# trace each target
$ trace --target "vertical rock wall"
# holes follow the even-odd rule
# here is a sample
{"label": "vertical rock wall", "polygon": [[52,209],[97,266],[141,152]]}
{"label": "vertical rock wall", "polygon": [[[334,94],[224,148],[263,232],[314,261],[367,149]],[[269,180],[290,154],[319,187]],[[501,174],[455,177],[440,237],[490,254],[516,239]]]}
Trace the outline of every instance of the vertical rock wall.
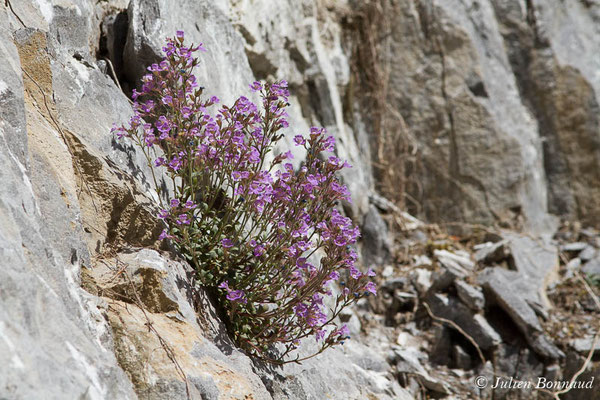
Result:
{"label": "vertical rock wall", "polygon": [[391,67],[388,96],[393,109],[400,113],[421,151],[423,170],[417,177],[419,185],[410,193],[422,207],[423,215],[432,220],[476,222],[509,221],[523,216],[526,229],[534,230],[548,229],[547,213],[596,225],[600,216],[597,200],[600,126],[598,122],[598,18],[600,7],[593,2],[573,1],[422,1],[378,2],[387,10],[391,23],[387,61]]}

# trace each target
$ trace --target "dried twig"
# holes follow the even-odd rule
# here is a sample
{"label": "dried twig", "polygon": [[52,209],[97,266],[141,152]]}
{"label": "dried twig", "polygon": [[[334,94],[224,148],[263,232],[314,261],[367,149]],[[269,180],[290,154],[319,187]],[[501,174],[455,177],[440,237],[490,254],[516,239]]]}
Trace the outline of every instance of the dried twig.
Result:
{"label": "dried twig", "polygon": [[[109,59],[105,57],[102,59],[106,61],[108,65],[115,82],[120,91],[123,92],[123,90],[120,84],[118,77],[114,68],[113,64],[110,59]],[[128,102],[133,105],[133,101],[131,99],[127,98]]]}
{"label": "dried twig", "polygon": [[[128,264],[118,259],[118,257],[114,259],[116,260],[118,271],[122,271],[135,297],[134,302],[137,307],[141,310],[146,320],[146,325],[150,331],[154,333],[156,336],[168,357],[173,363],[177,371],[185,382],[187,398],[191,400],[191,396],[189,384],[186,373],[178,362],[174,351],[155,328],[152,321],[146,312],[142,301],[129,274],[126,270]],[[124,265],[119,269],[119,263]]]}
{"label": "dried twig", "polygon": [[43,101],[49,117],[53,122],[68,150],[72,158],[73,164],[78,173],[80,178],[87,190],[91,200],[96,213],[98,213],[98,210],[94,201],[94,197],[91,190],[84,177],[83,173],[78,164],[76,156],[72,148],[71,144],[61,126],[55,118],[48,104],[46,94],[42,88],[34,78],[24,69],[22,69],[23,73],[33,82],[40,92],[43,98]]}
{"label": "dried twig", "polygon": [[599,311],[600,309],[600,300],[588,283],[586,280],[579,271],[575,270],[574,272],[578,279],[583,283],[584,287],[588,293],[595,303]]}
{"label": "dried twig", "polygon": [[554,392],[553,395],[556,400],[560,400],[559,396],[568,392],[572,389],[572,385],[577,379],[587,368],[592,358],[596,348],[596,346],[600,337],[600,329],[594,337],[590,350],[583,364],[579,370],[574,374],[569,383],[565,388],[557,392]]}
{"label": "dried twig", "polygon": [[10,0],[5,0],[5,6],[7,6],[10,10],[12,14],[13,14],[23,27],[26,27],[25,23],[23,21],[19,16],[14,10]]}
{"label": "dried twig", "polygon": [[439,317],[433,314],[429,306],[426,302],[423,302],[424,307],[431,318],[436,321],[445,323],[451,326],[458,331],[474,346],[477,351],[479,357],[483,364],[485,364],[486,360],[480,348],[474,339],[468,334],[459,326],[455,322],[445,318]]}

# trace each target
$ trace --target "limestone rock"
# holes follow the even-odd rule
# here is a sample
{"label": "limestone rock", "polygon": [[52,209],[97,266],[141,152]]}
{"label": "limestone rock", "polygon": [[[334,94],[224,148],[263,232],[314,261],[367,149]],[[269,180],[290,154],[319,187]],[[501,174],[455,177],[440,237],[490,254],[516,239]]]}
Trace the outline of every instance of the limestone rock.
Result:
{"label": "limestone rock", "polygon": [[[577,352],[587,356],[592,349],[593,341],[593,337],[588,337],[584,338],[574,339],[569,343]],[[600,342],[597,342],[594,348],[594,353],[600,352]]]}
{"label": "limestone rock", "polygon": [[535,239],[531,237],[511,233],[507,233],[503,236],[508,242],[507,246],[512,257],[512,264],[515,270],[519,272],[519,280],[522,284],[526,284],[529,288],[521,295],[527,298],[530,303],[537,303],[544,307],[548,307],[549,303],[545,292],[547,286],[556,280],[558,267],[558,251],[549,241],[543,238]]}
{"label": "limestone rock", "polygon": [[385,263],[390,257],[392,250],[392,241],[385,221],[374,206],[370,206],[362,224],[362,236],[364,240],[363,251],[364,261],[366,265],[380,265]]}
{"label": "limestone rock", "polygon": [[583,265],[581,269],[583,273],[584,273],[589,276],[600,276],[600,258],[598,257],[597,257],[590,260]]}
{"label": "limestone rock", "polygon": [[391,68],[389,98],[391,104],[402,116],[419,146],[423,163],[418,192],[412,193],[424,207],[424,213],[429,219],[483,221],[506,217],[512,208],[519,207],[532,225],[543,223],[546,208],[544,175],[538,173],[542,168],[541,142],[537,132],[537,122],[521,100],[518,86],[503,46],[503,39],[490,1],[478,2],[476,7],[461,1],[429,1],[419,5],[412,1],[389,2],[384,15],[389,16],[392,31],[385,60]]}
{"label": "limestone rock", "polygon": [[[193,273],[187,265],[170,259],[153,250],[142,249],[130,252],[120,253],[114,258],[99,259],[86,273],[84,284],[88,290],[106,299],[108,320],[115,338],[115,353],[120,364],[130,378],[140,398],[157,399],[186,399],[189,392],[193,397],[219,398],[225,396],[234,399],[271,399],[270,395],[257,375],[253,372],[251,360],[236,349],[227,337],[227,333],[205,295],[191,284]],[[199,308],[198,312],[192,307],[195,303]]]}
{"label": "limestone rock", "polygon": [[472,286],[462,280],[454,281],[454,285],[457,291],[458,296],[463,302],[466,305],[472,309],[479,311],[483,310],[485,303],[485,298],[481,289]]}
{"label": "limestone rock", "polygon": [[445,394],[449,393],[449,389],[443,381],[440,381],[430,375],[428,371],[422,366],[421,362],[425,361],[424,354],[414,349],[402,349],[396,348],[395,351],[399,358],[397,365],[397,371],[412,374],[416,374],[419,378],[422,384],[429,389],[439,393]]}
{"label": "limestone rock", "polygon": [[578,258],[579,258],[584,262],[586,262],[592,259],[598,254],[597,250],[594,246],[588,245],[579,253]]}
{"label": "limestone rock", "polygon": [[565,356],[545,335],[542,327],[532,305],[523,294],[530,290],[530,285],[518,272],[507,270],[500,268],[488,268],[479,275],[479,281],[483,286],[485,290],[489,291],[492,300],[500,306],[512,319],[520,330],[531,347],[540,355],[554,360]]}
{"label": "limestone rock", "polygon": [[499,344],[502,340],[498,333],[493,329],[481,314],[475,314],[467,307],[454,298],[440,294],[436,294],[426,298],[434,315],[448,319],[454,322],[472,337],[481,348],[485,350],[492,348]]}
{"label": "limestone rock", "polygon": [[560,247],[560,250],[566,252],[578,253],[584,250],[588,245],[586,242],[571,242],[573,243],[568,243]]}
{"label": "limestone rock", "polygon": [[480,263],[489,264],[502,261],[509,255],[508,250],[506,247],[506,241],[500,241],[495,243],[489,242],[483,243],[474,247],[474,250],[476,250],[475,256],[475,260]]}
{"label": "limestone rock", "polygon": [[[0,48],[0,56],[4,61],[0,67],[0,159],[3,165],[0,175],[3,185],[0,191],[0,246],[2,257],[0,272],[0,291],[2,295],[0,313],[0,391],[5,398],[64,398],[65,394],[72,397],[93,399],[112,398],[135,399],[135,392],[112,352],[113,344],[105,322],[97,307],[96,301],[79,287],[79,265],[88,258],[85,242],[81,239],[77,205],[70,207],[68,202],[76,197],[69,167],[58,171],[53,169],[66,153],[64,143],[51,136],[57,134],[49,115],[51,103],[44,108],[43,97],[47,95],[52,83],[43,73],[48,71],[48,59],[35,57],[37,45],[45,43],[46,33],[35,29],[18,29],[16,17],[4,5],[0,10],[0,39],[4,45]],[[21,4],[20,11],[27,10],[29,14],[22,14],[25,21],[44,26],[44,19],[37,9]],[[43,138],[54,145],[42,151],[44,144],[37,138]],[[32,71],[43,72],[40,76],[32,75]],[[32,78],[39,80],[36,86]]]}

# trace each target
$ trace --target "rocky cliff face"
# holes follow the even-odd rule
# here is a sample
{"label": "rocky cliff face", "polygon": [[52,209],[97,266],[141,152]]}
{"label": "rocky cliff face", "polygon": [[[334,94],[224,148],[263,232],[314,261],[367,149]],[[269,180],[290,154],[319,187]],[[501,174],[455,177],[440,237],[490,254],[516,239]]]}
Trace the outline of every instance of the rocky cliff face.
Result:
{"label": "rocky cliff face", "polygon": [[381,16],[388,19],[388,32],[381,50],[381,62],[388,66],[387,100],[391,105],[390,118],[401,118],[421,152],[422,169],[413,176],[416,182],[409,191],[414,199],[412,209],[421,210],[428,219],[450,221],[506,221],[522,215],[529,229],[545,229],[545,213],[598,224],[597,190],[598,186],[598,80],[598,20],[600,9],[595,2],[571,1],[492,1],[455,1],[377,2],[383,10]]}
{"label": "rocky cliff face", "polygon": [[[156,237],[161,229],[144,159],[132,145],[115,143],[109,132],[112,122],[123,123],[132,112],[127,97],[148,64],[159,58],[163,40],[180,29],[207,48],[196,73],[206,90],[227,102],[245,92],[254,79],[286,78],[292,91],[290,124],[294,131],[307,131],[311,125],[322,125],[338,138],[338,157],[348,159],[355,167],[343,177],[353,196],[353,204],[344,204],[345,212],[364,227],[363,257],[370,263],[397,262],[381,212],[397,209],[374,193],[379,181],[396,185],[410,210],[429,221],[520,224],[533,233],[552,234],[554,215],[598,225],[600,217],[599,189],[600,5],[591,1],[404,1],[372,0],[367,2],[236,0],[8,0],[0,4],[0,161],[0,253],[0,399],[57,398],[113,399],[144,398],[264,399],[305,398],[411,398],[389,366],[398,360],[395,332],[384,312],[373,316],[367,303],[345,317],[359,339],[299,366],[271,369],[253,362],[233,347],[203,294],[189,285],[189,267],[161,249]],[[557,348],[537,340],[542,329],[530,303],[542,302],[548,276],[556,272],[555,261],[532,271],[522,267],[536,294],[521,303],[536,322],[518,324],[525,335],[532,329],[536,336],[529,345],[544,358],[559,358]],[[489,271],[480,280],[492,298],[504,299],[503,289],[492,286],[511,274]],[[449,300],[433,290],[422,297],[442,311]],[[421,383],[440,394],[449,391],[429,374]],[[397,152],[395,143],[410,143],[410,153]],[[490,347],[496,346],[500,337],[490,333]],[[398,154],[415,160],[408,168]]]}

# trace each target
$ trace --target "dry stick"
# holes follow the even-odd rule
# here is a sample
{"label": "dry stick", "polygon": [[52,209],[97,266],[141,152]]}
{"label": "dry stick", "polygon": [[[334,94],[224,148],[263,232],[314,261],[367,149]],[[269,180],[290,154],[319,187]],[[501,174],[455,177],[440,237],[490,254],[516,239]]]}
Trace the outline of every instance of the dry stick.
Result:
{"label": "dry stick", "polygon": [[[113,65],[110,59],[109,59],[105,57],[102,59],[105,60],[107,63],[110,69],[112,75],[117,86],[120,90],[122,93],[123,91]],[[127,98],[130,104],[133,104],[133,101],[131,99]]]}
{"label": "dry stick", "polygon": [[595,303],[598,309],[600,310],[600,300],[593,290],[584,278],[579,271],[575,270],[574,272],[577,277],[583,284],[586,290]]}
{"label": "dry stick", "polygon": [[[568,392],[573,389],[571,386],[575,381],[587,368],[594,354],[596,345],[600,336],[600,330],[597,330],[593,340],[591,348],[581,368],[574,374],[567,387],[557,392],[549,392],[555,400],[560,400],[559,396]],[[579,280],[583,283],[584,287],[599,309],[600,309],[600,300],[593,290],[584,278],[579,271],[575,270],[574,273]],[[560,252],[559,256],[565,265],[569,262],[564,252]]]}
{"label": "dry stick", "polygon": [[8,7],[12,13],[23,26],[24,27],[26,27],[25,23],[23,21],[19,16],[14,10],[10,1],[11,0],[5,0],[5,6],[9,6]]}
{"label": "dry stick", "polygon": [[[563,389],[557,392],[552,392],[542,388],[535,388],[535,390],[549,394],[556,400],[560,400],[559,396],[572,390],[572,385],[576,380],[587,368],[594,354],[596,346],[600,337],[600,329],[595,335],[591,348],[581,368],[574,374],[566,388]],[[473,338],[469,335],[453,321],[440,317],[434,315],[426,302],[423,302],[424,307],[431,318],[438,321],[443,322],[448,324],[460,332],[476,349],[480,358],[484,365],[486,361],[479,347]],[[577,270],[576,274],[583,283],[586,289],[597,305],[600,309],[600,300]],[[496,375],[508,379],[509,377],[500,375]]]}
{"label": "dry stick", "polygon": [[[450,320],[436,316],[432,313],[430,308],[428,304],[424,302],[423,304],[425,307],[430,317],[435,320],[446,323],[450,325],[457,330],[475,347],[482,362],[485,365],[486,361],[479,347],[476,343],[474,339],[469,335],[461,328],[457,324]],[[553,396],[555,394],[549,390],[542,388],[535,388],[533,389]],[[495,374],[496,377],[500,377],[508,380],[513,378],[505,375],[499,374]]]}
{"label": "dry stick", "polygon": [[[575,382],[578,377],[586,370],[595,352],[596,346],[600,337],[600,330],[597,330],[595,335],[589,352],[581,368],[574,374],[566,388],[559,391],[553,393],[554,399],[560,400],[559,396],[568,392],[572,389],[571,385]],[[596,306],[600,309],[600,301],[598,297],[586,281],[579,271],[575,271],[575,274],[579,280],[583,283],[585,289],[595,302]],[[565,260],[564,254],[561,252],[561,257]]]}
{"label": "dry stick", "polygon": [[580,369],[574,374],[566,388],[559,391],[553,393],[555,399],[560,400],[559,395],[564,394],[568,392],[572,389],[573,384],[576,380],[587,368],[592,358],[595,351],[596,345],[600,336],[600,330],[595,335],[592,344],[591,348],[587,356],[585,361]]}
{"label": "dry stick", "polygon": [[426,302],[422,302],[427,312],[432,319],[437,321],[446,323],[448,324],[458,331],[474,346],[477,351],[478,355],[483,364],[487,363],[480,348],[474,339],[468,334],[459,326],[455,322],[445,318],[439,317],[433,314],[429,306]]}
{"label": "dry stick", "polygon": [[[177,360],[174,351],[162,337],[158,331],[154,328],[153,323],[147,314],[142,302],[130,276],[125,270],[124,274],[134,294],[136,306],[141,310],[147,322],[148,329],[155,334],[168,357],[173,363],[176,369],[183,379],[186,387],[187,398],[191,400],[189,384],[186,374]],[[118,263],[124,264],[122,270],[128,266],[128,264],[116,258],[118,268]]]}
{"label": "dry stick", "polygon": [[[178,373],[182,376],[186,385],[186,391],[188,399],[191,399],[189,388],[189,384],[185,373],[176,358],[174,352],[158,332],[153,326],[152,322],[146,313],[142,302],[139,296],[134,284],[126,270],[129,264],[121,261],[115,256],[116,264],[116,271],[108,282],[111,282],[120,275],[123,274],[131,288],[136,298],[134,299],[129,298],[142,312],[147,322],[145,325],[155,334],[170,360],[174,363]],[[107,290],[101,289],[99,295],[102,297],[105,291],[115,296],[123,297],[124,296],[109,289]],[[99,261],[106,265],[110,269],[112,270],[111,265],[101,258]],[[131,313],[125,304],[125,308],[131,316]],[[119,269],[119,263],[124,264]]]}
{"label": "dry stick", "polygon": [[46,95],[41,87],[33,77],[24,69],[22,69],[23,73],[34,83],[39,90],[43,97],[44,104],[49,116],[56,127],[62,138],[72,158],[74,166],[79,174],[80,178],[84,184],[87,190],[95,210],[98,214],[98,210],[96,206],[94,201],[94,197],[89,187],[77,162],[77,158],[72,150],[71,145],[60,125],[54,117],[47,102]]}
{"label": "dry stick", "polygon": [[[127,263],[122,263],[125,265],[119,269],[117,265],[117,270],[107,282],[107,283],[111,283],[113,281],[120,275],[125,272],[128,265]],[[104,260],[98,260],[101,262],[111,269],[112,269],[108,262],[107,262]]]}

